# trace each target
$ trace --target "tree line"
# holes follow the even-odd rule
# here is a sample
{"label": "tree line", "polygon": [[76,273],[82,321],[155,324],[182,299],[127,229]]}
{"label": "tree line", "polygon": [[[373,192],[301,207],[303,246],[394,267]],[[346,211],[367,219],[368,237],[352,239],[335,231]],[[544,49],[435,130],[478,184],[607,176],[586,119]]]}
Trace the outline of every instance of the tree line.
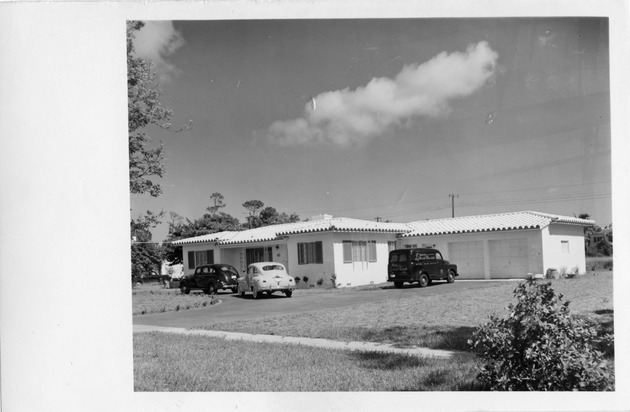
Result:
{"label": "tree line", "polygon": [[[596,225],[584,228],[585,242],[585,253],[587,257],[594,257],[613,256],[613,247],[612,243],[613,239],[612,223],[603,227]],[[587,213],[583,213],[578,216],[579,218],[589,220],[591,216]],[[599,234],[604,236],[595,236]]]}
{"label": "tree line", "polygon": [[278,212],[276,208],[269,206],[264,208],[264,203],[259,200],[248,200],[241,205],[248,211],[246,221],[242,222],[231,215],[221,210],[227,206],[221,193],[216,192],[210,195],[211,205],[206,208],[206,212],[199,218],[192,220],[181,216],[174,212],[170,212],[169,230],[167,238],[163,247],[164,253],[164,259],[174,264],[182,263],[182,246],[176,247],[170,243],[177,240],[225,231],[236,231],[286,223],[293,223],[301,220],[298,214],[294,213]]}

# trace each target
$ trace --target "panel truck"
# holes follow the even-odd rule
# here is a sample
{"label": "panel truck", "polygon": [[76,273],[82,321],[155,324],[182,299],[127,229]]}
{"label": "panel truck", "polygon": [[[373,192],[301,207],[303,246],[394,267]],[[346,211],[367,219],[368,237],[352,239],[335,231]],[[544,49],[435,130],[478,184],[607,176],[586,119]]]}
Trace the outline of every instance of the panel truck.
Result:
{"label": "panel truck", "polygon": [[444,260],[440,251],[433,248],[411,248],[392,250],[389,255],[388,272],[387,282],[394,282],[395,287],[401,288],[405,282],[410,283],[418,283],[420,287],[425,287],[435,280],[445,280],[449,283],[453,283],[458,274],[456,265]]}

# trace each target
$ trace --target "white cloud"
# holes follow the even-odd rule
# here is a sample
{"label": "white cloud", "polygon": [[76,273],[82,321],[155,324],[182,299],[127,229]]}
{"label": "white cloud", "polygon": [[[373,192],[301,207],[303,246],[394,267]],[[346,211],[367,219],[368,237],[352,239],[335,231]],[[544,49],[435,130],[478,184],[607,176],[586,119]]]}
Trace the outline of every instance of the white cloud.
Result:
{"label": "white cloud", "polygon": [[177,68],[171,63],[166,60],[171,55],[185,43],[182,34],[175,29],[172,21],[144,21],[145,25],[135,34],[134,44],[135,52],[138,57],[152,61],[156,66],[162,76],[169,76],[177,72]]}
{"label": "white cloud", "polygon": [[309,102],[305,107],[303,117],[285,121],[276,121],[268,128],[267,137],[272,141],[281,145],[312,144],[327,143],[343,146],[359,145],[373,138],[390,133],[392,129],[405,125],[411,120],[420,116],[435,117],[445,115],[450,111],[449,100],[469,96],[479,89],[491,79],[495,71],[498,54],[485,42],[469,45],[466,52],[441,53],[425,63],[406,65],[394,79],[384,78],[374,78],[366,85],[355,90],[345,89],[321,93],[314,98],[316,104]]}

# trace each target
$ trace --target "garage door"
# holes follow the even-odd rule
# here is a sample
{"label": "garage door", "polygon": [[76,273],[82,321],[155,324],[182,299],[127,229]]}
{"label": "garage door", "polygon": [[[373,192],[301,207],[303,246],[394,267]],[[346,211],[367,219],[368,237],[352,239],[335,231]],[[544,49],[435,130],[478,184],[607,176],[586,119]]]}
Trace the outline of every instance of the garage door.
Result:
{"label": "garage door", "polygon": [[516,239],[494,240],[489,241],[490,266],[491,278],[526,278],[528,271],[528,243],[526,238],[518,238]]}
{"label": "garage door", "polygon": [[449,257],[449,261],[457,265],[460,278],[465,279],[484,279],[484,264],[483,241],[471,241],[469,242],[454,242],[448,244]]}

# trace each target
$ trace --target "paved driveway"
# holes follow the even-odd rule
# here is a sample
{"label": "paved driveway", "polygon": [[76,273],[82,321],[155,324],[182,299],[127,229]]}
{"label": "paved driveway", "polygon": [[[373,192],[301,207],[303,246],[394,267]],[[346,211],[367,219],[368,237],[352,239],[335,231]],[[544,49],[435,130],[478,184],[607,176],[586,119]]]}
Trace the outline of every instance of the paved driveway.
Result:
{"label": "paved driveway", "polygon": [[291,315],[325,309],[339,308],[356,305],[368,302],[375,302],[396,299],[404,299],[418,296],[447,295],[466,289],[482,289],[495,286],[497,282],[489,281],[470,282],[466,281],[457,281],[452,284],[438,282],[425,288],[408,285],[401,289],[397,289],[389,285],[377,289],[367,290],[345,290],[317,293],[299,290],[295,291],[292,298],[286,298],[283,294],[277,293],[271,296],[255,300],[249,294],[242,298],[236,295],[227,293],[220,293],[221,304],[198,309],[133,316],[133,325],[147,325],[188,328],[216,321],[237,321],[247,319],[270,317],[282,315]]}

